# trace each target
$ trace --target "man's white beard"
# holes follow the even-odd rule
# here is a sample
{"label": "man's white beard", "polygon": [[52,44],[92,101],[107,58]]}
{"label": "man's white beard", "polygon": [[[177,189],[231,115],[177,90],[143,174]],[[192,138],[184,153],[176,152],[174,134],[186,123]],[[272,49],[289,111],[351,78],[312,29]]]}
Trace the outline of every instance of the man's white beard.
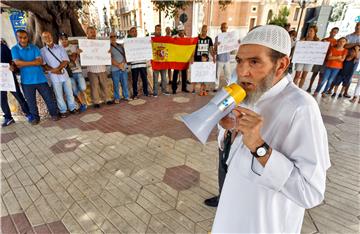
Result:
{"label": "man's white beard", "polygon": [[246,96],[246,97],[243,102],[246,105],[252,106],[259,100],[262,95],[272,87],[272,82],[274,78],[274,71],[271,71],[271,73],[265,77],[265,78],[262,82],[258,84],[255,91],[247,93]]}

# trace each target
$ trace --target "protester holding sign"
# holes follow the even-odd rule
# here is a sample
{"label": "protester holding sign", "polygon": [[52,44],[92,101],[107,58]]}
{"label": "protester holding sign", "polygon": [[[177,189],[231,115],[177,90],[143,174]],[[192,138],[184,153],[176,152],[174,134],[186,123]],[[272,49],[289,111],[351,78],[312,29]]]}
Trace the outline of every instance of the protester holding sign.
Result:
{"label": "protester holding sign", "polygon": [[[143,93],[145,96],[149,96],[148,88],[147,71],[147,67],[146,60],[141,60],[143,61],[135,61],[130,63],[131,65],[132,84],[133,86],[133,94],[132,98],[134,99],[138,99],[138,87],[137,85],[138,81],[138,77],[140,76],[142,81],[143,87]],[[132,27],[131,29],[130,27],[128,38],[133,38],[137,37],[137,31],[136,27]]]}
{"label": "protester holding sign", "polygon": [[[156,97],[158,96],[158,83],[159,73],[161,76],[161,90],[163,94],[168,95],[169,95],[169,92],[167,90],[167,80],[166,75],[167,71],[166,69],[156,70],[153,66],[153,96]],[[155,28],[155,32],[154,37],[161,37],[161,25],[156,25]],[[165,51],[155,51],[160,53],[159,54],[160,56],[164,56]]]}
{"label": "protester holding sign", "polygon": [[[11,91],[11,93],[15,98],[18,102],[20,104],[21,108],[29,122],[32,120],[32,119],[28,105],[22,93],[21,92],[19,85],[14,73],[11,73],[15,86],[15,91]],[[9,107],[7,95],[7,91],[1,91],[1,107],[2,111],[4,114],[4,122],[2,123],[2,127],[6,127],[15,122],[13,118]],[[13,70],[15,69],[15,65],[13,64],[12,59],[11,52],[5,41],[1,38],[1,63],[6,63],[10,65],[10,69]]]}
{"label": "protester holding sign", "polygon": [[[194,62],[201,62],[202,60],[202,56],[203,54],[207,54],[209,58],[210,53],[213,58],[213,62],[215,63],[216,62],[212,39],[208,36],[207,35],[207,25],[203,25],[201,31],[201,32],[198,37],[198,43],[197,43],[194,55]],[[196,83],[193,83],[193,93],[195,93]],[[202,83],[201,87],[205,86],[205,90],[206,89],[206,85]],[[203,92],[201,93],[205,94],[207,92]]]}
{"label": "protester holding sign", "polygon": [[322,97],[326,97],[326,93],[330,87],[331,84],[343,66],[343,62],[345,59],[348,51],[344,47],[347,41],[347,40],[344,36],[337,41],[337,43],[336,47],[331,47],[329,51],[329,53],[326,60],[326,66],[323,77],[320,84],[317,87],[315,91],[313,96],[316,97],[326,82],[326,84],[325,88],[322,93]]}
{"label": "protester holding sign", "polygon": [[15,64],[20,70],[22,88],[32,117],[31,124],[35,125],[39,124],[40,120],[36,99],[36,92],[37,90],[44,100],[49,111],[53,121],[59,120],[58,112],[55,101],[53,99],[53,95],[43,71],[43,69],[41,66],[43,63],[40,51],[38,47],[34,45],[29,43],[29,38],[28,33],[24,30],[18,30],[16,33],[18,41],[18,44],[12,47],[11,51],[13,60]]}
{"label": "protester holding sign", "polygon": [[[314,65],[312,70],[312,74],[313,73],[311,77],[309,86],[307,90],[306,91],[310,93],[314,81],[317,75],[319,74],[318,86],[320,84],[325,67],[325,63],[321,65]],[[336,34],[338,33],[339,29],[338,27],[335,27],[331,29],[329,37],[322,39],[323,42],[330,42],[329,49],[329,51],[331,47],[336,46],[337,41],[335,38]]]}
{"label": "protester holding sign", "polygon": [[[313,65],[311,64],[298,63],[296,64],[295,65],[295,69],[296,71],[294,79],[294,83],[300,87],[301,89],[309,72],[312,70]],[[317,32],[318,30],[316,26],[310,26],[307,33],[306,37],[301,40],[304,41],[319,41],[319,39],[317,36]]]}
{"label": "protester holding sign", "polygon": [[[92,102],[93,102],[95,108],[100,108],[100,95],[104,100],[102,101],[106,101],[106,104],[110,105],[114,103],[111,99],[110,94],[108,87],[107,80],[107,75],[106,66],[104,65],[93,65],[87,67],[88,72],[88,76],[90,83],[90,90],[92,98]],[[93,27],[88,27],[86,31],[88,40],[89,39],[94,40],[96,39],[96,29]]]}
{"label": "protester holding sign", "polygon": [[114,95],[115,103],[119,103],[120,99],[119,88],[119,81],[122,89],[122,93],[124,100],[128,101],[129,99],[128,88],[128,80],[127,65],[126,61],[125,52],[123,46],[117,43],[116,40],[116,35],[113,31],[110,35],[111,49],[112,64],[111,68],[113,84],[114,91]]}
{"label": "protester holding sign", "polygon": [[[230,82],[231,69],[230,58],[230,52],[229,52],[218,54],[218,47],[221,43],[219,40],[218,35],[215,39],[215,43],[214,48],[216,56],[216,78],[215,87],[214,92],[215,90],[216,92],[219,87],[220,81],[220,77],[222,70],[224,73],[226,83]],[[221,32],[223,33],[227,32],[228,27],[226,22],[221,23]]]}

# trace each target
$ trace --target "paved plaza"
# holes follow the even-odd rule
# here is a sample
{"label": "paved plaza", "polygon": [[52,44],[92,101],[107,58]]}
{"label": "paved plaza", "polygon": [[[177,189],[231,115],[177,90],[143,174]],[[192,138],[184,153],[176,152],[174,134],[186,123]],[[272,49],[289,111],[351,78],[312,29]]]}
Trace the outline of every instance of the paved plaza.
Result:
{"label": "paved plaza", "polygon": [[[16,123],[1,130],[1,227],[2,233],[208,233],[211,228],[216,209],[205,206],[203,200],[217,194],[217,154],[216,131],[211,134],[209,143],[203,145],[196,140],[180,120],[180,116],[193,111],[205,104],[213,96],[201,97],[197,95],[181,93],[175,96],[146,97],[126,103],[94,109],[90,108],[87,112],[54,122],[47,120],[42,121],[40,125],[32,126],[21,117],[16,118]],[[351,104],[348,99],[335,99],[318,97],[318,101],[328,133],[332,167],[328,170],[325,200],[320,206],[306,211],[302,233],[359,233],[360,210],[359,205],[359,188],[360,155],[359,144],[360,104]]]}

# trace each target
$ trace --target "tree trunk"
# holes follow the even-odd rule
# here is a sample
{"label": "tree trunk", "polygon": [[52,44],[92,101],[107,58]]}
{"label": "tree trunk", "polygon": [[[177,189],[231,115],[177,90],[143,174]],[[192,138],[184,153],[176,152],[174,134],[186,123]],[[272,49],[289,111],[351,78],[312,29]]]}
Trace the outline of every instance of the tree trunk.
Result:
{"label": "tree trunk", "polygon": [[79,1],[1,1],[5,4],[11,7],[21,10],[29,12],[29,16],[28,21],[27,28],[31,38],[31,42],[41,47],[42,47],[41,34],[42,32],[47,31],[51,32],[54,38],[54,42],[58,42],[58,36],[61,32],[65,32],[70,36],[85,36],[85,33],[80,23],[79,23],[77,11],[80,7],[79,3],[82,3]]}

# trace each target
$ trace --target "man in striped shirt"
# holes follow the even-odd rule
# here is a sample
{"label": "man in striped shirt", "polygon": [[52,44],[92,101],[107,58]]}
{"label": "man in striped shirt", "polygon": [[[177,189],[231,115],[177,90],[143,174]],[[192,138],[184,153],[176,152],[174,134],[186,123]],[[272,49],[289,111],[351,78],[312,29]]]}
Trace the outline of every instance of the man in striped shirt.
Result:
{"label": "man in striped shirt", "polygon": [[[132,98],[137,100],[138,96],[138,88],[137,86],[139,74],[140,76],[142,81],[143,87],[143,93],[145,96],[149,96],[148,90],[147,71],[147,67],[146,60],[141,60],[143,61],[135,61],[130,63],[131,65],[132,84],[133,86],[133,94]],[[131,27],[133,28],[130,28],[128,37],[130,38],[137,37],[137,31],[136,27]]]}

